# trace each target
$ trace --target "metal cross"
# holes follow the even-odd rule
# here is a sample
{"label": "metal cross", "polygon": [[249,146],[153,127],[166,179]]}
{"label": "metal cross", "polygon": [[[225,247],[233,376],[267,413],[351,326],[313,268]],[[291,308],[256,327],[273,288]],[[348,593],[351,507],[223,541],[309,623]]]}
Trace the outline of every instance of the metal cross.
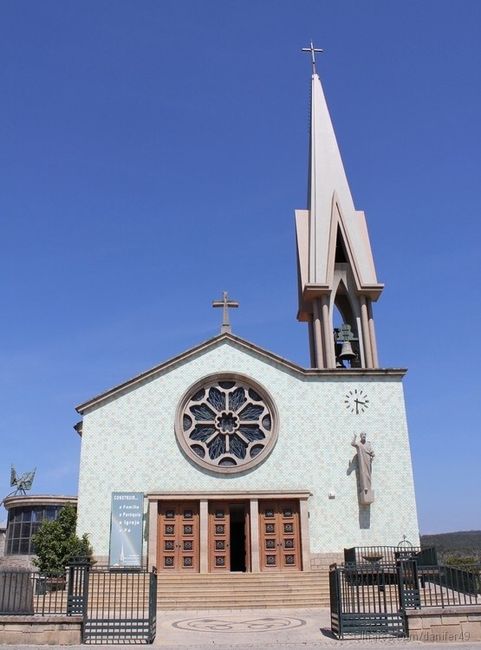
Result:
{"label": "metal cross", "polygon": [[221,334],[226,332],[230,333],[232,332],[229,316],[228,308],[238,308],[240,304],[236,301],[230,300],[228,298],[228,293],[224,290],[222,300],[214,301],[212,303],[212,307],[216,308],[223,307],[223,319],[221,327]]}
{"label": "metal cross", "polygon": [[312,64],[313,74],[316,74],[316,66],[315,53],[320,53],[324,52],[324,50],[319,48],[315,48],[311,39],[310,47],[306,48],[302,48],[303,53],[304,52],[310,52],[311,54],[311,60]]}

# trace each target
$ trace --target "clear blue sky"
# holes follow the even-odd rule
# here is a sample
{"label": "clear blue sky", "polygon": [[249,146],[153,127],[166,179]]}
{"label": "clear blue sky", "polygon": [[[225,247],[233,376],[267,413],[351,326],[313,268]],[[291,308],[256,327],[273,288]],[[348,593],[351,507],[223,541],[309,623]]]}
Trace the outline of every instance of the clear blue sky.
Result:
{"label": "clear blue sky", "polygon": [[306,1],[255,0],[109,0],[18,0],[0,5],[0,347],[0,494],[7,494],[10,461],[21,471],[37,466],[36,493],[77,493],[79,440],[74,430],[76,404],[217,333],[220,314],[209,305],[226,288],[242,305],[233,316],[235,333],[301,364],[308,364],[307,332],[296,320],[296,275],[293,210],[306,204],[309,60],[300,50],[311,38],[326,51],[318,64],[357,208],[366,211],[379,278],[387,287],[375,311],[382,365],[410,368],[405,383],[421,530],[427,532],[481,528],[481,434],[480,323],[481,3],[477,0]]}

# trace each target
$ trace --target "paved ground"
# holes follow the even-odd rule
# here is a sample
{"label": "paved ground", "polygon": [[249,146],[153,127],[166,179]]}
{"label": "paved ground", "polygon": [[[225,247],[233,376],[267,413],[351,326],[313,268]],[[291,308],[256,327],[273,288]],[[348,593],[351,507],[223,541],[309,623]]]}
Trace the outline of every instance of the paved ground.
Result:
{"label": "paved ground", "polygon": [[[339,641],[330,633],[330,609],[296,609],[237,610],[171,611],[158,612],[156,645],[163,650],[180,650],[184,649],[203,650],[210,648],[217,650],[241,650],[255,648],[279,648],[283,650],[307,650],[321,648],[333,650],[347,645],[357,649],[368,648],[372,649],[374,645],[384,645],[402,647],[408,646],[414,650],[420,646],[427,646],[433,650],[436,644],[416,642],[398,638],[386,639],[375,638]],[[472,649],[481,650],[481,643],[473,644],[463,643],[459,645],[465,650]],[[437,647],[453,647],[453,644],[441,644]]]}
{"label": "paved ground", "polygon": [[[156,645],[165,648],[192,648],[203,645],[216,648],[237,646],[252,647],[284,646],[288,644],[304,645],[308,643],[318,643],[322,641],[329,644],[336,643],[329,631],[329,610],[321,609],[298,609],[252,610],[233,610],[175,611],[158,612]],[[321,631],[321,627],[325,629],[325,635]]]}
{"label": "paved ground", "polygon": [[[256,649],[303,650],[334,650],[334,646],[341,650],[347,646],[352,650],[372,650],[377,646],[391,646],[395,650],[418,650],[422,647],[428,650],[481,650],[481,643],[426,643],[410,641],[406,639],[379,639],[375,638],[338,641],[330,634],[329,609],[290,609],[260,610],[249,610],[159,611],[157,617],[157,635],[154,646],[162,650],[248,650]],[[133,650],[133,645],[111,646],[93,645],[90,647],[108,650]],[[54,646],[59,650],[86,650],[87,646]],[[5,649],[38,650],[40,646],[5,646]]]}

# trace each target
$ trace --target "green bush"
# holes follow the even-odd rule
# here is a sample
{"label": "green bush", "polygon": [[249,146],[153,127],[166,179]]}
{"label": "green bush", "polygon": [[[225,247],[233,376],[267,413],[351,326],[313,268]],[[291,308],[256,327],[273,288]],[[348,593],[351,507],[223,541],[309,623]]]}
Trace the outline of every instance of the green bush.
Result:
{"label": "green bush", "polygon": [[478,563],[477,558],[472,556],[451,555],[445,558],[445,564],[449,566],[456,567],[464,567],[468,568],[470,565],[474,565]]}
{"label": "green bush", "polygon": [[93,552],[86,533],[81,537],[76,536],[76,526],[77,514],[75,508],[68,503],[60,512],[56,521],[43,521],[33,539],[36,555],[33,562],[42,574],[50,576],[63,576],[67,565],[73,560],[80,558],[91,559]]}

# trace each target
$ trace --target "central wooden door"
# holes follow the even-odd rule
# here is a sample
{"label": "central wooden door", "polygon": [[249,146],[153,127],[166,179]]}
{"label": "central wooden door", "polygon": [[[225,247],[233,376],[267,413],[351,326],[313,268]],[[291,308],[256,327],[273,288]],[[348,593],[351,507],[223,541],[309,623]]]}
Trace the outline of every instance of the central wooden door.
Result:
{"label": "central wooden door", "polygon": [[199,506],[197,502],[159,502],[157,567],[159,571],[176,571],[199,572]]}
{"label": "central wooden door", "polygon": [[280,501],[260,501],[259,506],[260,554],[261,571],[288,571],[301,569],[301,555],[299,521],[299,501]]}
{"label": "central wooden door", "polygon": [[229,505],[227,502],[209,503],[209,571],[214,572],[230,572],[230,516]]}
{"label": "central wooden door", "polygon": [[218,501],[220,502],[209,502],[209,572],[245,572],[250,571],[250,524],[248,510],[248,504],[241,502],[234,502]]}

